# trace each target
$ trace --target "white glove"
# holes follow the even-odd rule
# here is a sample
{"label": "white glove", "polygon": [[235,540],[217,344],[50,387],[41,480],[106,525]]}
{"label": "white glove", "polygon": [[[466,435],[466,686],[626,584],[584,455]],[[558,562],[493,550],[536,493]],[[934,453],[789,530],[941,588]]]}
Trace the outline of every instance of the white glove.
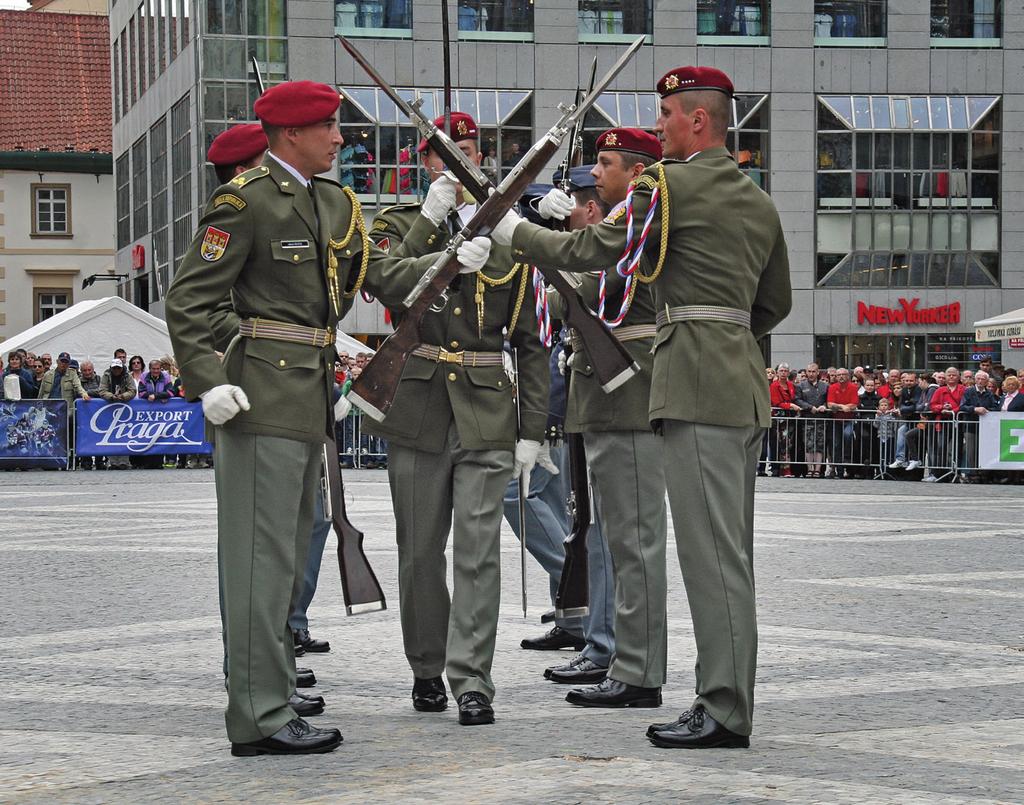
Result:
{"label": "white glove", "polygon": [[545,219],[550,219],[563,220],[569,215],[575,206],[573,200],[564,192],[560,189],[556,187],[551,189],[539,202],[537,206],[538,213]]}
{"label": "white glove", "polygon": [[446,219],[450,211],[456,207],[456,184],[447,174],[441,174],[431,182],[426,196],[421,206],[421,214],[436,226]]}
{"label": "white glove", "polygon": [[490,234],[492,240],[500,245],[510,245],[516,228],[522,220],[520,216],[511,208],[492,230]]}
{"label": "white glove", "polygon": [[567,369],[567,359],[565,351],[561,350],[558,355],[557,360],[557,364],[558,370],[560,375],[565,376]]}
{"label": "white glove", "polygon": [[216,426],[222,425],[240,412],[250,410],[250,404],[243,389],[237,386],[226,384],[222,384],[214,387],[200,395],[204,417],[212,424]]}
{"label": "white glove", "polygon": [[461,266],[460,273],[473,273],[479,271],[487,262],[491,248],[491,242],[487,237],[479,236],[463,242],[457,249],[457,257]]}
{"label": "white glove", "polygon": [[550,445],[545,441],[541,446],[537,459],[537,465],[548,471],[552,476],[560,474],[560,470],[554,463],[550,454]]}
{"label": "white glove", "polygon": [[342,421],[349,413],[352,407],[351,403],[346,396],[342,395],[334,405],[334,413],[335,421],[338,422]]}
{"label": "white glove", "polygon": [[519,477],[527,490],[529,490],[530,474],[537,461],[541,446],[539,442],[527,439],[522,439],[516,442],[514,454],[514,476]]}

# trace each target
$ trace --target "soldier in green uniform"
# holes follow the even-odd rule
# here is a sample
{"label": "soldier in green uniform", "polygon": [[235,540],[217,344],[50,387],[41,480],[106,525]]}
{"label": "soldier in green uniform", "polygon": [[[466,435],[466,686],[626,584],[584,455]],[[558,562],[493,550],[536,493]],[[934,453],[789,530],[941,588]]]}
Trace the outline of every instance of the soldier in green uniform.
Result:
{"label": "soldier in green uniform", "polygon": [[[394,403],[383,423],[364,422],[364,429],[389,440],[388,466],[399,551],[400,606],[405,652],[414,675],[413,704],[418,711],[440,711],[447,706],[442,670],[458,703],[460,724],[492,724],[494,687],[490,672],[496,637],[500,587],[499,538],[504,491],[514,470],[527,478],[537,458],[546,423],[549,380],[547,349],[539,342],[529,267],[512,261],[508,247],[495,247],[479,274],[460,277],[424,318],[421,328],[422,343],[407,363]],[[423,163],[432,176],[432,186],[423,204],[385,208],[375,219],[371,234],[378,246],[397,256],[420,255],[440,247],[473,216],[475,205],[455,203],[462,190],[443,174],[443,162],[423,142]],[[479,163],[477,125],[468,114],[452,113],[451,136],[470,158]],[[518,353],[522,428],[518,435],[512,389],[502,361],[504,334]],[[453,535],[454,591],[449,596],[444,551],[450,529]]]}
{"label": "soldier in green uniform", "polygon": [[[673,723],[652,725],[647,734],[656,745],[678,747],[748,746],[752,723],[757,638],[753,570],[753,500],[756,465],[763,433],[769,422],[769,402],[757,338],[769,332],[791,309],[791,292],[787,252],[779,216],[769,197],[740,172],[724,144],[731,118],[732,83],[723,72],[710,67],[683,67],[670,71],[659,82],[660,114],[656,127],[668,158],[643,172],[629,201],[634,224],[631,233],[621,219],[570,233],[555,233],[508,216],[491,233],[497,244],[512,244],[513,257],[577,271],[616,262],[623,254],[631,265],[645,252],[653,267],[646,279],[652,283],[658,318],[648,416],[664,436],[666,478],[679,558],[689,602],[697,648],[696,702]],[[729,401],[722,402],[722,388],[731,389]]]}
{"label": "soldier in green uniform", "polygon": [[[331,169],[341,138],[337,124],[338,93],[327,85],[301,81],[283,83],[266,92],[254,105],[271,145],[262,165],[240,174],[215,192],[167,296],[167,321],[189,398],[201,398],[205,418],[215,427],[215,475],[218,503],[218,554],[224,594],[224,613],[229,673],[226,724],[234,755],[313,753],[332,751],[343,741],[337,729],[315,729],[296,715],[288,702],[296,684],[292,635],[287,623],[291,603],[302,581],[325,442],[335,418],[330,404],[335,356],[334,327],[369,274],[374,278],[366,285],[385,301],[400,301],[433,259],[399,262],[371,248],[356,197],[335,182],[315,176]],[[239,327],[221,359],[217,352],[216,318],[229,293]],[[482,267],[490,248],[478,240],[459,252],[466,270]]]}
{"label": "soldier in green uniform", "polygon": [[[564,667],[551,670],[550,679],[566,682],[600,682],[596,686],[573,690],[566,697],[571,704],[593,707],[659,707],[666,670],[666,552],[667,522],[662,440],[651,431],[648,414],[655,328],[654,299],[650,284],[639,282],[635,274],[629,286],[614,268],[584,275],[577,291],[585,303],[601,315],[641,368],[640,376],[607,394],[594,377],[584,345],[574,333],[568,404],[566,431],[583,433],[596,504],[612,558],[615,593],[615,654],[609,670],[596,667],[593,661],[581,655]],[[656,136],[638,129],[615,128],[602,133],[596,140],[597,162],[592,172],[600,199],[612,208],[604,220],[612,224],[623,218],[628,187],[646,168],[662,159],[662,148]],[[537,206],[544,217],[564,218],[568,213],[573,230],[597,221],[583,221],[594,209],[577,205],[556,187]]]}

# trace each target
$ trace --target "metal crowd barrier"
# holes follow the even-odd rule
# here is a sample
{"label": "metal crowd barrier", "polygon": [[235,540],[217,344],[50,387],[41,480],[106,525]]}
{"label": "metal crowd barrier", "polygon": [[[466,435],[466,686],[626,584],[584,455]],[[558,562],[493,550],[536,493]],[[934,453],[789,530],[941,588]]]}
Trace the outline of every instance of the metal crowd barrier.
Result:
{"label": "metal crowd barrier", "polygon": [[362,414],[353,410],[343,421],[336,424],[335,435],[339,453],[339,458],[343,467],[374,469],[387,467],[387,442],[382,438],[362,432]]}
{"label": "metal crowd barrier", "polygon": [[961,414],[945,417],[931,414],[921,419],[878,418],[877,411],[863,410],[810,416],[773,409],[770,426],[766,435],[759,471],[768,475],[788,477],[853,477],[871,479],[923,480],[961,482],[977,477],[980,471],[978,456],[978,424],[976,418]]}

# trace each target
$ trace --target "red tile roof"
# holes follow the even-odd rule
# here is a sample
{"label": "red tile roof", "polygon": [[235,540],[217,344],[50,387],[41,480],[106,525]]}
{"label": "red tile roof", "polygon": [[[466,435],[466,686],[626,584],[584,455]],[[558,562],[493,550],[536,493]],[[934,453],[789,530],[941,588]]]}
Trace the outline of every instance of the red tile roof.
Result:
{"label": "red tile roof", "polygon": [[112,153],[112,122],[109,23],[106,16],[7,10],[0,10],[0,151],[27,150],[75,151]]}

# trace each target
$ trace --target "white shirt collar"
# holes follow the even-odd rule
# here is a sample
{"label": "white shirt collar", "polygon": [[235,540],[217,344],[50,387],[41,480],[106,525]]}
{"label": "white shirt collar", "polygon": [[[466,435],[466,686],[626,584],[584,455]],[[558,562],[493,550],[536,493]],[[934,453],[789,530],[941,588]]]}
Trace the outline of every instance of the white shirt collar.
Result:
{"label": "white shirt collar", "polygon": [[267,154],[274,159],[292,175],[304,186],[308,188],[311,184],[311,181],[305,177],[293,166],[268,150]]}
{"label": "white shirt collar", "polygon": [[688,162],[695,158],[702,151],[698,150],[685,159],[684,162]]}

